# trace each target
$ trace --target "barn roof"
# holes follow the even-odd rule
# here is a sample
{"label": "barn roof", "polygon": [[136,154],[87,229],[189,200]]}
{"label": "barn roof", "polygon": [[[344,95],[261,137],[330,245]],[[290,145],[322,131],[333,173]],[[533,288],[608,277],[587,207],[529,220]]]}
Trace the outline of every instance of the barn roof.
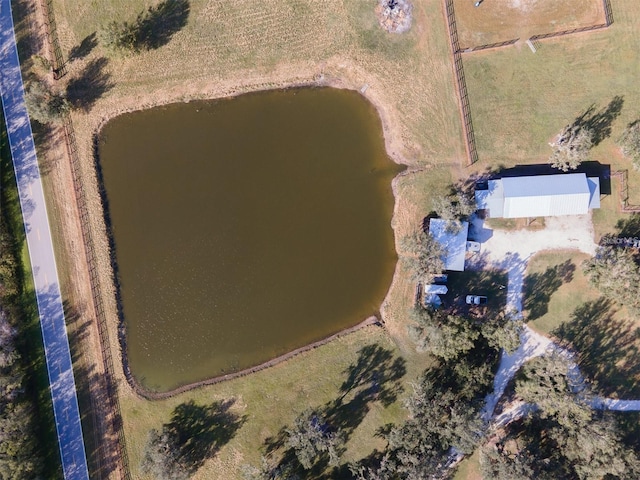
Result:
{"label": "barn roof", "polygon": [[590,208],[599,208],[600,191],[598,178],[587,178],[584,173],[512,177],[507,177],[497,180],[489,180],[488,185],[488,190],[475,192],[479,208],[488,209],[490,217],[499,218],[515,218],[586,214]]}

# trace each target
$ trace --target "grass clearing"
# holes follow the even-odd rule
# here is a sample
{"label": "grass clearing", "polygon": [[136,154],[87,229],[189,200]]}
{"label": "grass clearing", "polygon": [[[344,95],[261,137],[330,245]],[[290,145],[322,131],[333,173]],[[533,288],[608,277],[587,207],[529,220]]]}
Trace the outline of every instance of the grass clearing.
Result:
{"label": "grass clearing", "polygon": [[[543,41],[535,55],[525,46],[471,54],[464,57],[464,64],[481,167],[501,163],[510,166],[520,163],[546,163],[552,149],[547,145],[562,128],[593,106],[600,112],[618,95],[622,97],[623,104],[620,116],[610,123],[611,134],[592,150],[592,158],[612,165],[612,170],[631,167],[630,162],[619,157],[615,143],[627,124],[640,117],[640,93],[636,87],[640,62],[640,13],[632,0],[621,0],[613,4],[615,23],[608,29]],[[630,185],[637,185],[639,177],[630,173]]]}
{"label": "grass clearing", "polygon": [[532,328],[549,335],[564,322],[568,320],[576,308],[588,301],[596,300],[600,295],[589,283],[583,272],[581,264],[590,257],[583,253],[572,251],[556,251],[539,253],[530,261],[524,278],[523,297],[523,306],[525,317]]}
{"label": "grass clearing", "polygon": [[472,455],[464,459],[459,465],[455,474],[453,478],[455,480],[482,480],[482,477],[480,473],[480,454],[478,449]]}
{"label": "grass clearing", "polygon": [[470,47],[501,42],[518,38],[524,41],[535,34],[543,34],[606,23],[602,0],[576,0],[566,3],[560,3],[555,0],[497,0],[484,2],[478,7],[474,7],[475,1],[458,0],[454,2],[460,44],[462,49]]}

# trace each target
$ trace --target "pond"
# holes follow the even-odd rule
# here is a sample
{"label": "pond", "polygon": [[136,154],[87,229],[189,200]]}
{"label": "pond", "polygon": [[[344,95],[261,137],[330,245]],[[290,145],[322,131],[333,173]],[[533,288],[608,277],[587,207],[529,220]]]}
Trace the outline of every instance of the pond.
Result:
{"label": "pond", "polygon": [[393,209],[392,179],[402,169],[387,157],[379,118],[373,106],[356,92],[325,88],[264,91],[227,99],[178,104],[122,115],[109,122],[101,131],[98,150],[117,262],[129,365],[136,380],[147,389],[161,391],[254,366],[356,324],[377,313],[390,286],[396,261],[391,220]]}

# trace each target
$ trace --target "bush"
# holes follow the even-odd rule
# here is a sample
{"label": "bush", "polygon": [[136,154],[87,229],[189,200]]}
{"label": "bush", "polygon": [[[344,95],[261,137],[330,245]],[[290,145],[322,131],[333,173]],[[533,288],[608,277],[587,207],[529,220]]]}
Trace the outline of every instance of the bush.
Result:
{"label": "bush", "polygon": [[640,170],[640,120],[636,120],[636,121],[628,125],[624,131],[619,141],[622,153],[631,160],[633,165],[636,170]]}

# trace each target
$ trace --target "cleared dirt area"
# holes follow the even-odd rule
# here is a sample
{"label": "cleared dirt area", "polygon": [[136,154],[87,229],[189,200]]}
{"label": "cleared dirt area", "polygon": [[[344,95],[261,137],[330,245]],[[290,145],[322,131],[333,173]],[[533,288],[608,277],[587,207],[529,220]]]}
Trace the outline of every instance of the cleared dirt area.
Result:
{"label": "cleared dirt area", "polygon": [[606,23],[602,0],[573,0],[569,2],[560,2],[556,0],[484,0],[479,7],[475,7],[475,0],[454,0],[459,40],[461,49],[519,38],[524,41],[534,34],[543,34]]}

